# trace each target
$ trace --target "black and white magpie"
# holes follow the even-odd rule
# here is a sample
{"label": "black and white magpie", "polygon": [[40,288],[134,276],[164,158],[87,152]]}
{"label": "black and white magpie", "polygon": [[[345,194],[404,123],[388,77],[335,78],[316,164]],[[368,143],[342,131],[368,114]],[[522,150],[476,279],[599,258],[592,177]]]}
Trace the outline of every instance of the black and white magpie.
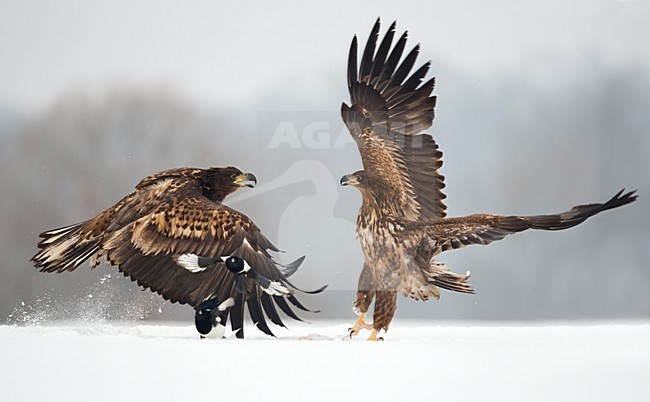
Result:
{"label": "black and white magpie", "polygon": [[196,308],[195,319],[195,326],[202,339],[207,337],[222,338],[224,337],[226,316],[227,310],[235,304],[233,298],[229,298],[220,304],[216,297],[203,302]]}
{"label": "black and white magpie", "polygon": [[[250,295],[252,291],[257,299],[257,295],[254,289],[258,286],[266,294],[279,298],[286,297],[300,308],[305,309],[295,299],[291,290],[279,281],[274,281],[261,274],[251,267],[244,259],[237,256],[203,257],[192,254],[184,254],[176,257],[176,262],[187,270],[197,273],[209,269],[216,268],[219,263],[223,263],[228,270],[234,275],[233,289],[237,292],[233,294]],[[235,307],[235,311],[244,308],[231,297],[222,302],[214,295],[196,307],[195,320],[195,325],[202,338],[209,337],[223,338],[225,330],[225,324],[230,308]],[[260,320],[256,318],[256,324],[265,326]],[[261,315],[254,313],[258,310],[252,309],[251,314],[256,316]],[[256,286],[250,287],[251,279]],[[236,315],[240,316],[244,313],[238,311]]]}

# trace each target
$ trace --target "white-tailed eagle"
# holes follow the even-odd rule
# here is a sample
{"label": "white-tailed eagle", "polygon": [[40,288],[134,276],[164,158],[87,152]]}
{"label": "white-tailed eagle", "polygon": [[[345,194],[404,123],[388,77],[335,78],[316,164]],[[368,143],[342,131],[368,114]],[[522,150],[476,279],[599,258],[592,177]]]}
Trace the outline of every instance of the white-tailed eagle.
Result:
{"label": "white-tailed eagle", "polygon": [[[485,244],[528,229],[557,230],[570,228],[603,211],[631,203],[638,197],[633,192],[619,192],[607,202],[577,206],[560,214],[531,216],[504,216],[480,214],[456,218],[446,218],[443,189],[444,177],[438,172],[442,165],[442,153],[430,134],[420,134],[432,125],[436,97],[431,95],[434,87],[434,78],[422,83],[431,63],[427,63],[412,72],[419,50],[419,44],[404,56],[407,34],[402,34],[393,47],[395,22],[391,26],[377,48],[380,26],[379,19],[373,27],[358,67],[357,62],[357,40],[355,35],[350,49],[347,76],[351,105],[342,104],[342,117],[359,149],[364,169],[341,178],[341,185],[357,187],[363,196],[355,228],[365,257],[354,306],[359,312],[358,320],[350,330],[350,336],[355,335],[362,329],[373,329],[369,340],[378,340],[377,332],[387,330],[396,310],[398,293],[420,301],[440,297],[440,288],[465,293],[474,293],[467,281],[469,275],[450,272],[445,265],[432,258],[441,252],[474,244]],[[373,324],[365,323],[364,317],[374,299]]]}
{"label": "white-tailed eagle", "polygon": [[[38,246],[41,250],[31,259],[42,272],[57,272],[72,271],[88,259],[92,268],[103,262],[117,266],[120,271],[143,287],[152,290],[173,303],[189,304],[195,308],[197,329],[204,335],[211,331],[204,323],[208,322],[213,326],[225,324],[229,315],[232,328],[237,337],[243,337],[244,306],[246,305],[255,325],[266,334],[273,335],[264,316],[276,325],[284,326],[276,306],[288,316],[300,320],[289,304],[309,312],[294,296],[294,287],[288,279],[298,268],[304,257],[286,265],[280,265],[270,254],[279,251],[247,216],[222,204],[225,197],[243,187],[252,187],[256,180],[255,176],[233,167],[216,167],[207,169],[180,168],[163,171],[145,178],[136,187],[135,191],[92,219],[72,225],[44,232]],[[321,292],[324,287],[313,292]]]}

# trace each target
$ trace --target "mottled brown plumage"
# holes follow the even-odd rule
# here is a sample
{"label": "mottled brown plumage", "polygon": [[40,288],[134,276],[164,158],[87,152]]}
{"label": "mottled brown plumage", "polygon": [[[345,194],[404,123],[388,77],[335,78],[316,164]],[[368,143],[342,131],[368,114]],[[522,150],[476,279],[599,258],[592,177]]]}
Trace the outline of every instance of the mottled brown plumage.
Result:
{"label": "mottled brown plumage", "polygon": [[[620,192],[604,204],[581,205],[561,214],[533,216],[501,216],[485,214],[456,218],[446,218],[443,189],[444,178],[438,171],[442,165],[442,154],[429,134],[419,134],[432,125],[436,97],[432,95],[434,79],[421,83],[429,68],[428,62],[411,74],[419,49],[418,45],[400,61],[405,48],[407,33],[403,34],[391,50],[396,27],[394,22],[376,50],[380,25],[378,20],[372,30],[358,68],[357,63],[357,40],[355,35],[350,49],[348,67],[348,84],[352,105],[342,104],[342,117],[359,149],[364,169],[341,179],[341,184],[357,187],[362,195],[362,205],[358,215],[356,229],[365,260],[354,305],[360,316],[350,334],[355,335],[363,328],[373,328],[370,340],[378,340],[377,332],[387,329],[395,313],[397,292],[420,301],[440,297],[440,288],[465,293],[474,293],[467,281],[469,274],[455,274],[433,257],[442,252],[472,244],[486,244],[527,229],[558,230],[572,227],[600,212],[633,202],[636,198],[633,192]],[[373,325],[364,323],[364,317],[374,299]]]}
{"label": "mottled brown plumage", "polygon": [[225,268],[222,262],[191,270],[178,262],[181,255],[211,258],[234,255],[243,259],[261,276],[277,283],[291,287],[287,277],[295,272],[303,257],[284,267],[274,261],[270,253],[279,251],[247,216],[222,204],[225,197],[243,186],[251,187],[255,177],[233,167],[204,169],[180,168],[159,172],[140,181],[135,191],[93,219],[70,226],[45,232],[38,246],[41,250],[32,258],[37,268],[45,272],[57,272],[72,271],[89,258],[92,268],[103,262],[118,266],[120,271],[143,287],[158,293],[167,300],[197,307],[203,302],[216,297],[220,302],[233,297],[235,304],[229,311],[233,330],[243,338],[243,317],[245,304],[259,329],[270,335],[262,310],[274,324],[284,326],[276,310],[275,304],[289,316],[298,319],[285,300],[302,310],[309,311],[300,304],[293,294],[281,295],[270,295],[251,279],[246,279],[244,286],[235,286],[236,275]]}

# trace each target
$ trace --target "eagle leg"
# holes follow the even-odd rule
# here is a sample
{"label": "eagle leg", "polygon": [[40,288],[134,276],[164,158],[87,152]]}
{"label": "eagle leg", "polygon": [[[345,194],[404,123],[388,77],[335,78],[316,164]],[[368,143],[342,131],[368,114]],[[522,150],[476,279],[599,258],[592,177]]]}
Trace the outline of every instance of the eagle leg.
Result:
{"label": "eagle leg", "polygon": [[373,328],[372,324],[368,323],[366,323],[364,319],[365,315],[365,312],[360,312],[357,320],[354,326],[348,329],[349,334],[350,338],[357,335],[360,331],[362,329],[368,329],[368,330]]}
{"label": "eagle leg", "polygon": [[365,315],[369,309],[372,302],[375,297],[375,290],[373,289],[372,272],[368,265],[365,263],[359,278],[357,294],[355,301],[353,303],[353,311],[359,316],[354,326],[348,330],[350,338],[358,334],[361,329],[372,329],[372,324],[366,323],[364,320]]}
{"label": "eagle leg", "polygon": [[375,303],[373,314],[373,330],[368,340],[371,341],[383,340],[383,338],[377,337],[377,333],[381,330],[387,331],[397,309],[397,292],[390,290],[376,290]]}

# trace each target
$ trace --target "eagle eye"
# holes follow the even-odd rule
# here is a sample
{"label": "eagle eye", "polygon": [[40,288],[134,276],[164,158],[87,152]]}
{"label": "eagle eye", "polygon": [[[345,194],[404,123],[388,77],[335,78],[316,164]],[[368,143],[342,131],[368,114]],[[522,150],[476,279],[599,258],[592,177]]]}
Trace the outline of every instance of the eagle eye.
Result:
{"label": "eagle eye", "polygon": [[235,180],[237,178],[237,174],[232,174],[231,177],[231,179]]}

